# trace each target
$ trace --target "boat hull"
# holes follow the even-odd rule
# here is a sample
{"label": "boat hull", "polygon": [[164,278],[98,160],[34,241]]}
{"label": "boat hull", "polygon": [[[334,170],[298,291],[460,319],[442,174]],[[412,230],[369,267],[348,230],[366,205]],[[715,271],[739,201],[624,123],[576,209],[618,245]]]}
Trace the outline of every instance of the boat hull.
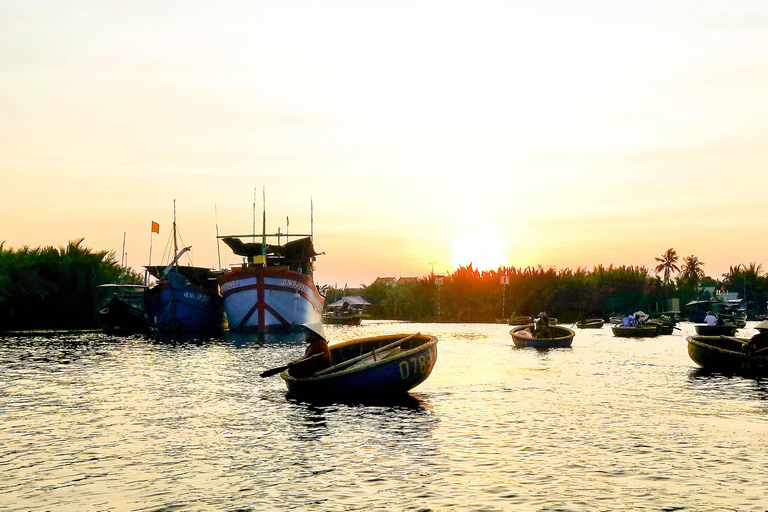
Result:
{"label": "boat hull", "polygon": [[309,277],[286,268],[264,267],[249,267],[230,272],[221,276],[219,280],[223,301],[223,307],[230,330],[242,333],[300,329],[304,323],[320,323],[324,300]]}
{"label": "boat hull", "polygon": [[577,328],[588,329],[601,329],[604,324],[604,320],[600,319],[591,319],[576,323]]}
{"label": "boat hull", "polygon": [[[328,401],[375,400],[394,398],[404,395],[422,382],[430,375],[437,358],[437,337],[420,334],[403,343],[400,351],[394,356],[385,358],[360,367],[356,365],[340,371],[319,376],[293,377],[287,369],[280,376],[285,380],[289,395],[304,399]],[[404,334],[397,334],[352,340],[330,347],[332,358],[335,364],[352,359],[358,356],[408,336]]]}
{"label": "boat hull", "polygon": [[323,314],[322,317],[322,322],[325,324],[350,325],[360,325],[363,318],[363,314],[343,315],[327,315]]}
{"label": "boat hull", "polygon": [[571,346],[575,332],[567,328],[559,326],[548,326],[553,335],[551,338],[533,338],[522,333],[527,333],[526,328],[531,327],[531,324],[517,327],[511,330],[510,334],[516,347],[521,348],[527,347],[540,348],[567,348]]}
{"label": "boat hull", "polygon": [[161,333],[165,334],[198,335],[214,335],[221,331],[221,302],[219,296],[202,287],[191,284],[185,277],[174,273],[169,273],[167,277],[145,292],[145,307],[147,315],[153,327]]}
{"label": "boat hull", "polygon": [[130,304],[118,297],[114,297],[97,312],[98,319],[104,327],[104,331],[109,334],[120,334],[124,335],[141,334],[148,334],[151,332],[149,319],[143,310]]}
{"label": "boat hull", "polygon": [[692,336],[687,338],[689,355],[696,364],[707,370],[725,373],[734,373],[764,376],[768,375],[768,352],[761,355],[747,354],[741,350],[742,344],[749,340],[738,338],[728,338],[720,336]]}
{"label": "boat hull", "polygon": [[697,334],[703,336],[734,336],[736,332],[737,328],[735,325],[716,325],[712,326],[708,325],[695,325],[695,329]]}
{"label": "boat hull", "polygon": [[629,327],[617,326],[612,326],[612,331],[615,337],[635,338],[654,337],[660,333],[660,326]]}

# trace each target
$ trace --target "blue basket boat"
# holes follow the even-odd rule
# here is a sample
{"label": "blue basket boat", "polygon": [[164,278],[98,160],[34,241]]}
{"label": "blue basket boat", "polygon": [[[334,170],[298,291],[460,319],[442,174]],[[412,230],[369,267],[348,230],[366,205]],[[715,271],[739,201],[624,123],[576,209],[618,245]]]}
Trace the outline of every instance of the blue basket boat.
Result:
{"label": "blue basket boat", "polygon": [[290,396],[306,399],[317,399],[329,401],[370,400],[394,398],[402,396],[425,380],[430,375],[437,358],[437,340],[435,336],[417,333],[412,335],[398,334],[356,339],[330,346],[333,366],[319,371],[309,376],[298,377],[291,374],[291,368],[282,372],[281,377],[285,380]]}

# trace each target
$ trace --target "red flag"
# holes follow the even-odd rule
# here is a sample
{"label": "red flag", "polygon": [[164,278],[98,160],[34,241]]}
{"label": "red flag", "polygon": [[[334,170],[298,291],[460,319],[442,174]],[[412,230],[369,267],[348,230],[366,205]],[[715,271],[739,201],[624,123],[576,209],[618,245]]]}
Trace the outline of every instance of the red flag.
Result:
{"label": "red flag", "polygon": [[151,232],[158,233],[159,235],[159,224],[153,221],[152,220],[151,227]]}

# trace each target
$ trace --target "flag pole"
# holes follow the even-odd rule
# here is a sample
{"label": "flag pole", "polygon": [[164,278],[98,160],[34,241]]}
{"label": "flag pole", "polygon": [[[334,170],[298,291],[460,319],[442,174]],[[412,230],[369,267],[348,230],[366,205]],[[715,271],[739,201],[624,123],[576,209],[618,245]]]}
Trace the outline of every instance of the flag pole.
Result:
{"label": "flag pole", "polygon": [[[154,225],[152,224],[151,223],[150,238],[150,243],[149,254],[148,267],[152,266],[151,265],[151,258],[152,254],[153,242]],[[144,283],[146,287],[148,284],[148,269],[145,269],[145,281]]]}

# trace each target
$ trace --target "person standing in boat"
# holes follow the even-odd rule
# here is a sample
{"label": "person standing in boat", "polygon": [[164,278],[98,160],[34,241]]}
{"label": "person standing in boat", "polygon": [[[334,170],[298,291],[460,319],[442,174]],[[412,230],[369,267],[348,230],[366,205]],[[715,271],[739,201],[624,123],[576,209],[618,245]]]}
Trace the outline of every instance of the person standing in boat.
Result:
{"label": "person standing in boat", "polygon": [[707,326],[713,326],[717,325],[718,321],[718,318],[714,314],[712,311],[708,311],[706,316],[704,320]]}
{"label": "person standing in boat", "polygon": [[759,333],[755,335],[743,345],[743,350],[748,353],[752,353],[768,347],[768,320],[764,320],[755,326]]}

